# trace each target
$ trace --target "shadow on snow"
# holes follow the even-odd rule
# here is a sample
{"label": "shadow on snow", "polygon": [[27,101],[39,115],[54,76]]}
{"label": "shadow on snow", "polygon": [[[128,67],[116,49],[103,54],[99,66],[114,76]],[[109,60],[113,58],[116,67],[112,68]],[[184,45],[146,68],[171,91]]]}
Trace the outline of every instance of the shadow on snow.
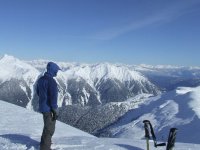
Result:
{"label": "shadow on snow", "polygon": [[129,145],[123,144],[116,144],[116,145],[127,149],[128,150],[142,150],[144,149],[140,149],[140,148]]}
{"label": "shadow on snow", "polygon": [[7,139],[11,142],[17,144],[19,144],[26,145],[27,149],[30,149],[32,147],[37,148],[39,146],[39,142],[30,138],[30,137],[24,135],[16,134],[3,134],[5,135],[0,135],[0,137]]}

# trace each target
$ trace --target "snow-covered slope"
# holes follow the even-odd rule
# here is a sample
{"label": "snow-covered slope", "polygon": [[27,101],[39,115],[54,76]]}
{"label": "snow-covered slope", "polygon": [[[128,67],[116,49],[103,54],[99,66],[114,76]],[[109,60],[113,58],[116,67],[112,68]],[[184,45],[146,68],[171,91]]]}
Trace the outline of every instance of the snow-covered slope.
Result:
{"label": "snow-covered slope", "polygon": [[[42,133],[43,125],[42,115],[38,113],[25,109],[15,105],[0,101],[0,112],[1,116],[0,121],[0,149],[3,150],[34,150],[38,149],[41,133]],[[52,148],[57,149],[63,149],[72,150],[76,149],[79,150],[83,149],[88,150],[99,149],[103,148],[104,149],[109,149],[110,146],[114,148],[118,146],[114,146],[109,145],[107,146],[95,137],[84,132],[80,130],[74,128],[58,121],[57,120],[56,127],[56,131],[53,137],[53,144]]]}
{"label": "snow-covered slope", "polygon": [[[83,105],[93,105],[94,103],[99,104],[104,104],[110,102],[116,102],[123,101],[130,97],[143,93],[158,94],[160,93],[157,87],[154,85],[145,77],[140,73],[136,71],[128,69],[126,66],[118,66],[113,64],[105,63],[100,64],[92,65],[84,65],[84,64],[68,68],[65,72],[65,77],[68,82],[68,90],[70,95],[74,95],[74,93],[81,93],[81,97],[77,97],[71,96],[71,101],[76,102],[78,98],[78,103],[81,103]],[[74,85],[79,85],[79,88],[74,89]],[[73,83],[73,87],[70,87],[71,83]]]}
{"label": "snow-covered slope", "polygon": [[147,100],[144,104],[140,105],[137,109],[134,109],[128,112],[119,120],[114,124],[105,129],[101,134],[109,134],[113,137],[128,138],[140,139],[144,136],[139,133],[143,132],[143,125],[142,120],[150,120],[155,130],[158,139],[166,141],[168,137],[168,133],[170,128],[174,127],[178,128],[177,141],[187,143],[196,143],[200,144],[200,136],[199,132],[200,122],[200,87],[193,88],[189,87],[180,87],[173,91],[164,94],[160,96],[151,98]]}
{"label": "snow-covered slope", "polygon": [[[42,115],[12,104],[7,103],[0,100],[0,112],[1,116],[0,121],[0,150],[39,150],[39,144],[43,126]],[[57,121],[56,127],[56,131],[53,137],[52,142],[53,142],[52,147],[55,150],[140,150],[145,149],[145,140],[121,139],[97,138],[93,136],[79,130]],[[177,143],[176,146],[176,150],[196,150],[200,149],[200,145],[193,144],[189,144]],[[154,149],[152,141],[150,143],[150,149]],[[164,148],[156,148],[160,150]]]}

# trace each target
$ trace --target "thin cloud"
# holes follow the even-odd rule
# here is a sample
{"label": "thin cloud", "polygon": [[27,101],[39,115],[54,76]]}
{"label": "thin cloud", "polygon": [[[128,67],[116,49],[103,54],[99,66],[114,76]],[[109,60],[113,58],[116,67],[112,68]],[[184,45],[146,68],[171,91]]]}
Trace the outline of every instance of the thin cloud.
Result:
{"label": "thin cloud", "polygon": [[196,1],[196,0],[194,1],[181,1],[178,3],[172,5],[165,9],[161,10],[155,14],[150,16],[146,16],[146,17],[140,20],[135,21],[131,22],[130,23],[123,26],[110,28],[111,29],[107,29],[98,33],[93,36],[92,37],[92,38],[102,40],[110,40],[120,36],[121,35],[137,29],[143,28],[150,25],[154,25],[161,24],[173,21],[175,19],[193,11],[190,8],[195,5],[200,4],[200,1]]}

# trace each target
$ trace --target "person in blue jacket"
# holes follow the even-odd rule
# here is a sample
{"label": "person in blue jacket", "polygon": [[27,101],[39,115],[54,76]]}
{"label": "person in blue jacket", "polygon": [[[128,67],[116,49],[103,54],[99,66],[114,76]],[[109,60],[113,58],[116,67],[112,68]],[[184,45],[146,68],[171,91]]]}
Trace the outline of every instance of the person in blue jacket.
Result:
{"label": "person in blue jacket", "polygon": [[57,64],[53,62],[49,62],[47,65],[47,70],[43,76],[38,79],[37,86],[37,94],[39,97],[39,111],[43,114],[44,126],[41,138],[40,146],[40,150],[50,150],[51,144],[51,139],[55,131],[55,128],[56,120],[58,116],[57,110],[58,106],[57,105],[58,91],[57,84],[54,78],[52,77],[56,77],[59,70],[61,70]]}

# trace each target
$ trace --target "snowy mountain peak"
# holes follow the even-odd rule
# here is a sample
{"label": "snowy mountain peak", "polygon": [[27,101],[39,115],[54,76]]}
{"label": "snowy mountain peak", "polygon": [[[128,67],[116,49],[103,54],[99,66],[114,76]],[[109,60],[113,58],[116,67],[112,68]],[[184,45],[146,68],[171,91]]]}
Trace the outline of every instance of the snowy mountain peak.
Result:
{"label": "snowy mountain peak", "polygon": [[[119,65],[107,63],[93,64],[83,64],[60,62],[55,62],[61,67],[63,71],[59,71],[57,78],[56,78],[59,83],[58,85],[60,89],[59,98],[59,106],[61,107],[64,101],[76,103],[87,104],[100,104],[102,99],[105,103],[113,101],[123,101],[132,96],[143,93],[158,94],[159,92],[158,88],[139,72],[129,68],[125,65]],[[0,60],[0,80],[2,84],[6,81],[10,81],[9,83],[13,85],[11,79],[15,79],[26,95],[27,95],[29,103],[29,109],[34,97],[34,86],[40,74],[44,73],[48,60],[42,60],[26,61],[20,60],[12,56],[6,55]],[[10,84],[6,86],[12,87]],[[23,87],[21,86],[23,83]]]}
{"label": "snowy mountain peak", "polygon": [[18,59],[13,56],[7,54],[3,54],[5,55],[0,59],[1,62],[5,62],[18,61]]}
{"label": "snowy mountain peak", "polygon": [[[106,63],[98,63],[100,64],[92,65],[77,66],[71,69],[73,75],[79,76],[83,78],[83,79],[95,81],[97,78],[98,80],[105,79],[116,79],[122,82],[127,81],[134,80],[138,80],[143,81],[141,80],[146,80],[144,76],[140,73],[136,71],[132,70],[125,66],[119,66],[114,64]],[[69,74],[69,69],[68,72]]]}
{"label": "snowy mountain peak", "polygon": [[5,54],[0,60],[0,72],[1,72],[0,76],[0,80],[4,81],[9,80],[12,78],[20,79],[25,78],[25,79],[30,78],[36,78],[34,77],[39,75],[39,71],[30,65],[12,56]]}

